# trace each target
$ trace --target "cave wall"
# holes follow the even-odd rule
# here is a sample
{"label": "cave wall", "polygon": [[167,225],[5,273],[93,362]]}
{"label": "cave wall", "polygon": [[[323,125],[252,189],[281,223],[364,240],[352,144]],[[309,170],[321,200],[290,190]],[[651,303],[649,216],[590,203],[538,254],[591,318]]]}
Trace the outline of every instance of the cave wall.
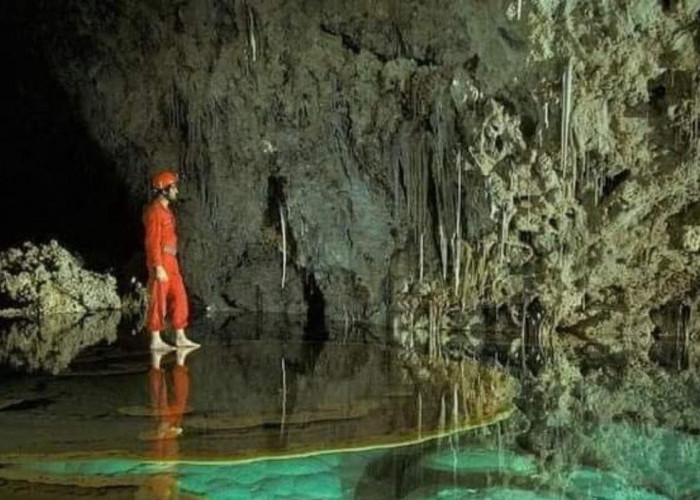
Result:
{"label": "cave wall", "polygon": [[[257,2],[209,0],[175,2],[119,0],[98,3],[86,1],[16,2],[14,15],[29,21],[23,37],[40,51],[51,74],[94,142],[109,160],[129,196],[131,220],[135,222],[147,194],[147,174],[163,167],[176,167],[185,176],[179,213],[186,280],[196,303],[212,307],[304,312],[310,307],[336,319],[382,321],[403,281],[423,277],[450,287],[454,269],[460,277],[458,306],[506,305],[516,318],[521,306],[537,296],[553,329],[594,336],[602,332],[617,343],[649,343],[655,326],[650,313],[692,293],[698,278],[696,238],[700,172],[698,165],[698,1],[461,1]],[[286,283],[282,289],[282,214],[288,249]]]}
{"label": "cave wall", "polygon": [[[35,2],[34,9],[23,6],[21,14],[34,20],[27,38],[41,48],[53,78],[61,85],[94,141],[111,160],[130,195],[134,220],[145,198],[147,174],[162,167],[175,167],[185,176],[180,207],[182,250],[189,288],[200,305],[296,312],[305,311],[309,300],[321,301],[326,313],[336,317],[381,321],[393,286],[392,269],[401,276],[415,265],[415,226],[430,224],[428,210],[417,218],[408,204],[418,205],[401,170],[440,168],[451,172],[462,127],[450,88],[455,78],[477,78],[496,92],[513,76],[522,57],[522,47],[513,48],[510,36],[484,27],[484,22],[506,25],[501,2],[439,2],[428,7],[420,2],[223,2]],[[286,283],[282,290],[280,209],[285,217],[289,253]]]}

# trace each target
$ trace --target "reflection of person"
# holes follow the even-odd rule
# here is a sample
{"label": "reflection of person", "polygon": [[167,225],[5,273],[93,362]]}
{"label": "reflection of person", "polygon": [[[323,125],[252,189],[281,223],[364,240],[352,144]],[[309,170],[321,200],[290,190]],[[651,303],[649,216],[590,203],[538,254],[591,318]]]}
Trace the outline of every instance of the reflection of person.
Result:
{"label": "reflection of person", "polygon": [[135,500],[171,500],[179,498],[179,487],[178,482],[174,474],[170,473],[166,474],[158,474],[147,477],[136,492],[134,496]]}
{"label": "reflection of person", "polygon": [[[148,390],[151,400],[151,409],[149,413],[154,416],[155,426],[152,430],[140,434],[139,438],[151,442],[149,454],[152,459],[165,462],[159,465],[159,473],[146,476],[134,498],[141,499],[173,499],[179,497],[179,482],[174,465],[180,454],[178,439],[182,434],[182,420],[190,395],[190,374],[185,363],[187,357],[197,347],[184,347],[178,349],[175,365],[170,371],[161,367],[161,359],[169,353],[157,350],[151,351],[151,366],[148,372]],[[172,383],[168,382],[172,377]]]}
{"label": "reflection of person", "polygon": [[[183,433],[182,424],[183,415],[186,410],[189,398],[190,388],[190,380],[189,371],[185,364],[188,354],[196,349],[195,347],[177,349],[176,364],[169,374],[161,366],[161,359],[166,353],[155,350],[151,352],[151,364],[148,374],[148,383],[151,402],[151,412],[155,419],[155,429],[142,437],[152,442],[150,453],[153,459],[173,461],[178,459],[179,453],[178,438]],[[151,475],[144,481],[142,490],[137,493],[137,497],[170,499],[179,497],[179,487],[177,477],[174,471],[165,469],[162,473]],[[172,383],[173,395],[169,394],[168,375],[172,375]]]}
{"label": "reflection of person", "polygon": [[170,350],[174,348],[163,341],[161,335],[167,315],[176,333],[176,346],[181,347],[195,347],[199,345],[186,338],[184,331],[188,324],[188,306],[186,293],[177,258],[177,243],[176,220],[169,204],[177,199],[178,191],[178,177],[176,173],[167,170],[155,174],[151,179],[151,185],[155,193],[154,199],[149,203],[142,216],[145,227],[145,250],[149,276],[149,303],[147,315],[147,328],[151,333],[150,344],[151,350]]}
{"label": "reflection of person", "polygon": [[161,367],[161,359],[164,353],[152,352],[151,357],[151,367],[149,371],[149,390],[151,401],[151,405],[157,426],[153,437],[154,447],[153,452],[157,459],[171,459],[177,457],[178,449],[176,440],[182,433],[182,418],[188,404],[190,385],[189,369],[185,366],[186,356],[196,348],[184,348],[177,351],[177,362],[171,371],[173,392],[172,397],[168,392],[168,384],[165,371]]}

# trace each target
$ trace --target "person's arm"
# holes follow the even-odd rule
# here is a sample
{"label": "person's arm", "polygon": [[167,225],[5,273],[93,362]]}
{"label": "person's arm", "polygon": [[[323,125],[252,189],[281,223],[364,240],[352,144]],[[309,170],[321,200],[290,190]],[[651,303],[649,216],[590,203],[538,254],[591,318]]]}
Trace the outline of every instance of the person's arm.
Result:
{"label": "person's arm", "polygon": [[162,264],[163,263],[161,233],[162,222],[159,213],[155,210],[147,210],[144,218],[145,230],[145,248],[147,265],[150,272],[155,272],[157,279],[161,281],[167,281],[168,278]]}

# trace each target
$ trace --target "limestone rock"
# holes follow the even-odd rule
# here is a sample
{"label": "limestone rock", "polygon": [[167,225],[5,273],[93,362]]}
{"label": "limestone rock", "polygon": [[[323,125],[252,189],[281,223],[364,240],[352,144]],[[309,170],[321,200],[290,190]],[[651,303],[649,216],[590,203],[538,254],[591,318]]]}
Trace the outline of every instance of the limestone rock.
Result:
{"label": "limestone rock", "polygon": [[696,252],[700,251],[700,226],[686,226],[685,229],[683,241],[683,246],[687,251],[692,252]]}
{"label": "limestone rock", "polygon": [[94,311],[118,309],[122,306],[116,287],[116,280],[112,276],[99,274],[83,269],[79,260],[55,241],[38,246],[28,242],[19,248],[12,248],[0,254],[0,304],[7,315],[40,316],[56,314],[83,314]]}

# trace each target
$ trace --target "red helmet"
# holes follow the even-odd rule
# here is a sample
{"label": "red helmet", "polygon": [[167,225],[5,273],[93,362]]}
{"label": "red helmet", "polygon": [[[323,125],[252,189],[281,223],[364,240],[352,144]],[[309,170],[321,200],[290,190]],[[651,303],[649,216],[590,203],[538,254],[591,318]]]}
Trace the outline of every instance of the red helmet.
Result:
{"label": "red helmet", "polygon": [[151,186],[155,189],[162,190],[167,188],[178,181],[178,174],[174,172],[167,170],[158,172],[151,177]]}

